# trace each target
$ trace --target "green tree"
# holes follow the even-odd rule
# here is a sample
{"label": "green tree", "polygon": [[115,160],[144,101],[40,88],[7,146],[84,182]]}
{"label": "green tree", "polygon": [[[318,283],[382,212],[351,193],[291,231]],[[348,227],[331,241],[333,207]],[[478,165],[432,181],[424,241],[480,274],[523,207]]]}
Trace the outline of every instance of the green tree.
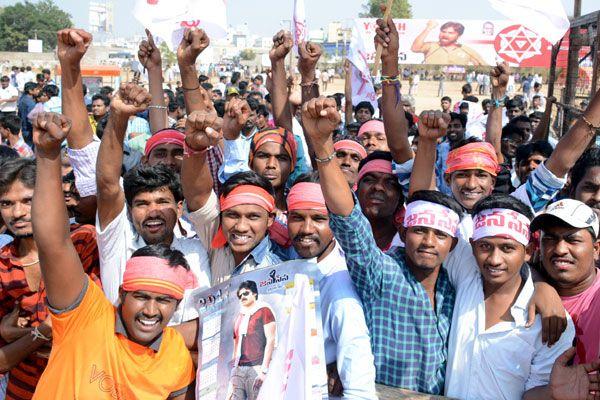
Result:
{"label": "green tree", "polygon": [[169,65],[172,66],[176,64],[177,62],[177,56],[175,52],[171,51],[168,45],[165,41],[161,41],[161,42],[158,47],[160,51],[162,60],[163,66]]}
{"label": "green tree", "polygon": [[43,41],[43,47],[45,51],[50,51],[54,49],[57,43],[56,32],[62,29],[72,27],[71,15],[56,6],[52,0],[42,0],[36,3],[28,1],[3,8],[0,15],[0,51],[27,51],[27,40],[37,38]]}
{"label": "green tree", "polygon": [[[367,18],[382,18],[383,14],[380,7],[382,5],[387,5],[387,0],[368,0],[363,6],[364,13],[360,13],[360,17]],[[391,16],[393,18],[412,18],[412,11],[411,6],[407,0],[394,0],[392,5]]]}
{"label": "green tree", "polygon": [[256,54],[254,50],[250,49],[245,49],[240,51],[239,56],[242,60],[247,61],[251,61],[255,59],[256,58]]}

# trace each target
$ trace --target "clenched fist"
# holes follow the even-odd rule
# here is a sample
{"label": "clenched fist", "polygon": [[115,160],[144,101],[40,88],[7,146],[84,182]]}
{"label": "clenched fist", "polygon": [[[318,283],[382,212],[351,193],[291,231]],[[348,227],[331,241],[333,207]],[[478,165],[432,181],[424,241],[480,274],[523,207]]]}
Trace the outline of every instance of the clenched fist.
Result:
{"label": "clenched fist", "polygon": [[507,86],[510,73],[510,70],[507,63],[504,62],[499,64],[491,70],[490,75],[492,87],[494,90],[499,88],[505,90]]}
{"label": "clenched fist", "polygon": [[216,112],[194,111],[187,118],[185,128],[185,132],[186,136],[185,140],[188,147],[196,151],[201,151],[205,150],[211,146],[216,146],[221,139],[221,134],[217,129],[220,122]]}
{"label": "clenched fist", "polygon": [[33,140],[38,156],[58,156],[60,153],[61,145],[69,133],[71,128],[71,120],[61,114],[41,112],[37,114],[33,121]]}
{"label": "clenched fist", "polygon": [[285,59],[290,50],[293,46],[293,41],[292,36],[290,32],[281,30],[273,38],[273,46],[270,51],[269,55],[271,62],[279,61]]}
{"label": "clenched fist", "polygon": [[313,145],[317,145],[325,143],[331,136],[333,132],[338,126],[341,120],[341,116],[337,110],[337,105],[335,99],[328,98],[322,97],[312,99],[303,105],[302,112],[302,122],[305,130],[312,139]]}
{"label": "clenched fist", "polygon": [[298,53],[299,57],[298,62],[298,69],[303,77],[309,75],[313,75],[317,64],[322,54],[322,50],[320,46],[314,43],[310,42],[303,42],[298,45]]}
{"label": "clenched fist", "polygon": [[78,64],[91,44],[93,38],[91,34],[82,29],[64,29],[57,32],[57,55],[61,63]]}
{"label": "clenched fist", "polygon": [[110,106],[111,113],[121,116],[129,117],[145,110],[151,102],[151,95],[143,88],[133,83],[123,83],[112,100]]}
{"label": "clenched fist", "polygon": [[429,139],[434,141],[445,136],[450,122],[450,115],[439,111],[428,110],[430,111],[423,111],[420,116],[418,126],[419,138]]}
{"label": "clenched fist", "polygon": [[246,101],[238,98],[232,98],[225,106],[225,112],[223,120],[223,135],[226,140],[234,140],[238,138],[242,129],[245,125],[250,117],[251,111],[250,107]]}
{"label": "clenched fist", "polygon": [[177,58],[180,66],[191,66],[195,65],[197,57],[209,46],[210,40],[204,30],[195,28],[189,29],[188,27],[184,32],[183,36],[177,51]]}

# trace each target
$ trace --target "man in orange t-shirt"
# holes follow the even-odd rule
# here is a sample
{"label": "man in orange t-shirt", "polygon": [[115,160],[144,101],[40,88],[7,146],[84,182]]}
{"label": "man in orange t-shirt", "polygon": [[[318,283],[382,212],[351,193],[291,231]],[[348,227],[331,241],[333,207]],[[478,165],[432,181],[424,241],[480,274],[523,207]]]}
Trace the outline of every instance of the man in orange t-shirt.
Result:
{"label": "man in orange t-shirt", "polygon": [[[127,262],[120,293],[120,304],[114,308],[101,291],[85,274],[78,256],[69,237],[68,218],[61,186],[60,145],[70,130],[70,122],[66,117],[51,113],[39,113],[33,123],[33,132],[37,155],[36,159],[38,171],[32,205],[32,223],[53,326],[53,345],[47,367],[38,384],[33,399],[193,399],[195,373],[192,359],[181,334],[167,326],[185,290],[196,283],[182,253],[162,245],[147,246],[137,250]],[[124,103],[133,108],[140,108],[145,102],[136,101],[148,93],[131,83],[120,91]],[[66,39],[83,46],[86,38],[71,30]]]}

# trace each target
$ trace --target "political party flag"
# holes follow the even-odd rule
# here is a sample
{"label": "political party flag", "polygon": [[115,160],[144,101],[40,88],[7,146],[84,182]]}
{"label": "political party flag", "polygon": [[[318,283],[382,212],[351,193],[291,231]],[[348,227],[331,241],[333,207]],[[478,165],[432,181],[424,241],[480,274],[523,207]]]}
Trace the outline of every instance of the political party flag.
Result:
{"label": "political party flag", "polygon": [[145,28],[149,29],[158,40],[167,42],[171,50],[177,49],[185,28],[200,28],[206,31],[209,37],[213,39],[225,37],[227,29],[226,6],[226,0],[136,0],[133,15]]}
{"label": "political party flag", "polygon": [[553,44],[559,41],[571,26],[561,1],[557,0],[489,0],[493,8],[511,20],[523,25],[544,38]]}
{"label": "political party flag", "polygon": [[294,46],[297,49],[298,44],[307,40],[308,38],[308,34],[305,13],[305,7],[304,0],[294,0],[293,29]]}
{"label": "political party flag", "polygon": [[360,20],[355,20],[353,27],[348,59],[351,64],[352,104],[356,105],[362,101],[368,101],[373,105],[374,109],[378,109],[377,98],[372,81],[368,60],[367,45],[367,40],[373,41],[372,37],[368,38],[364,30],[359,27]]}

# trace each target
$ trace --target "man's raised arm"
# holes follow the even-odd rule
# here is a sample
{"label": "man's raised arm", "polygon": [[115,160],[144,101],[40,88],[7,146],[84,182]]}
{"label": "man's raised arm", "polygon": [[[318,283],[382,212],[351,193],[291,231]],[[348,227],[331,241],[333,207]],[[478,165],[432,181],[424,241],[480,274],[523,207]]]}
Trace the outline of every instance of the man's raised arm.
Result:
{"label": "man's raised arm", "polygon": [[61,168],[61,144],[71,129],[71,122],[64,116],[51,113],[39,113],[33,123],[33,137],[36,150],[37,174],[32,206],[32,219],[34,239],[38,247],[40,265],[49,303],[53,307],[59,309],[65,309],[74,304],[81,293],[84,287],[86,277],[80,260],[71,240],[67,212],[62,189]]}
{"label": "man's raised arm", "polygon": [[123,157],[123,142],[129,117],[145,110],[150,102],[151,98],[147,91],[132,83],[121,84],[121,86],[111,103],[111,112],[102,138],[97,161],[98,217],[101,231],[119,215],[125,205],[125,196],[120,184],[120,179]]}
{"label": "man's raised arm", "polygon": [[600,90],[598,90],[587,108],[582,115],[569,130],[567,134],[561,138],[551,156],[545,163],[546,168],[557,177],[561,178],[566,175],[586,149],[591,141],[595,138],[596,131],[600,128]]}
{"label": "man's raised arm", "polygon": [[498,102],[506,98],[506,90],[510,73],[507,63],[502,63],[494,67],[490,73],[490,79],[492,86],[492,102],[486,125],[486,141],[490,143],[494,147],[498,160],[500,164],[504,162],[504,157],[501,150],[502,122],[502,114],[504,109],[500,103]]}
{"label": "man's raised arm", "polygon": [[289,97],[287,87],[285,67],[285,59],[293,45],[293,40],[290,33],[282,30],[277,33],[273,38],[273,46],[269,53],[272,69],[272,86],[273,90],[271,94],[272,98],[273,114],[275,123],[278,127],[282,127],[292,132],[292,115],[288,100]]}
{"label": "man's raised arm", "polygon": [[395,162],[401,164],[413,158],[413,153],[408,138],[408,124],[405,115],[404,109],[401,102],[399,72],[398,66],[399,37],[394,23],[390,17],[386,22],[382,19],[378,19],[375,39],[375,46],[381,45],[383,49],[381,58],[382,60],[382,75],[386,78],[393,78],[389,80],[382,78],[382,111],[385,131],[389,148]]}
{"label": "man's raised arm", "polygon": [[92,142],[94,133],[88,118],[88,113],[85,106],[82,82],[80,63],[92,41],[92,35],[81,29],[64,29],[57,32],[57,54],[61,67],[62,73],[61,88],[62,109],[63,115],[72,121],[71,133],[66,137],[70,149],[81,149]]}
{"label": "man's raised arm", "polygon": [[167,108],[165,105],[163,90],[162,61],[160,50],[156,45],[150,31],[146,29],[147,40],[143,40],[139,45],[138,58],[140,62],[148,71],[149,91],[152,98],[151,104],[149,107],[149,119],[150,131],[153,134],[162,129],[167,128]]}
{"label": "man's raised arm", "polygon": [[203,30],[195,28],[191,29],[187,28],[185,31],[177,51],[177,57],[180,70],[182,84],[186,108],[188,115],[195,111],[200,111],[212,106],[212,100],[207,105],[206,100],[211,98],[203,95],[204,90],[199,84],[196,66],[196,58],[210,45],[210,39]]}

